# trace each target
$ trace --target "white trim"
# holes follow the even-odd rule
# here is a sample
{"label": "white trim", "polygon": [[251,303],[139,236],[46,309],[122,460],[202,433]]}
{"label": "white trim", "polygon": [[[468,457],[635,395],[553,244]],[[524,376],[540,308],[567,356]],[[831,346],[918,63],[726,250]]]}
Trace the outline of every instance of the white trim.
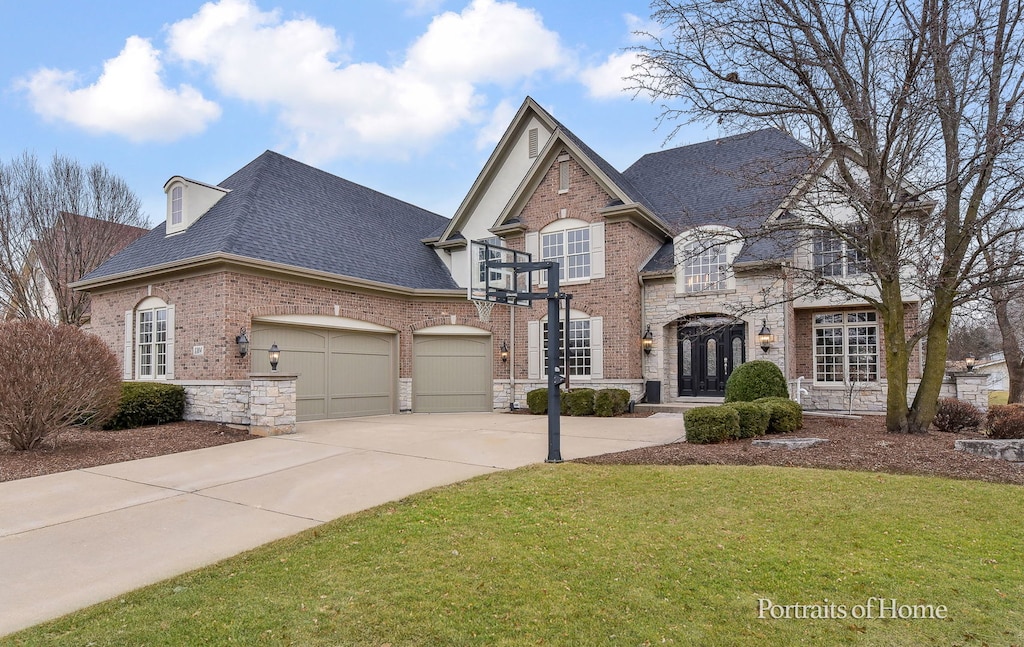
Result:
{"label": "white trim", "polygon": [[540,321],[528,321],[528,379],[540,379],[540,351],[541,347],[540,340]]}
{"label": "white trim", "polygon": [[311,315],[293,314],[291,315],[273,315],[253,317],[253,323],[273,323],[293,325],[300,325],[316,327],[387,333],[398,333],[395,329],[369,322],[344,317],[325,315]]}
{"label": "white trim", "polygon": [[123,380],[131,380],[133,377],[133,370],[134,364],[133,360],[134,320],[134,310],[127,310],[125,314],[123,361]]}
{"label": "white trim", "polygon": [[421,329],[413,332],[414,335],[439,335],[462,336],[491,336],[490,332],[486,330],[470,326],[469,325],[439,325]]}

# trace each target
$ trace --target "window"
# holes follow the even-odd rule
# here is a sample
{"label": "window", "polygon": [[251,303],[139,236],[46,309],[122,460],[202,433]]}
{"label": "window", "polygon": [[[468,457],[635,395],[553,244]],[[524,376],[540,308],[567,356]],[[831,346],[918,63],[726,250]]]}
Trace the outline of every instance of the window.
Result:
{"label": "window", "polygon": [[726,244],[709,241],[695,241],[685,245],[683,249],[684,259],[683,274],[684,290],[689,293],[713,290],[722,290],[727,288],[727,263]]}
{"label": "window", "polygon": [[171,195],[171,219],[170,221],[172,225],[179,225],[182,223],[183,209],[183,187],[179,185],[172,188]]}
{"label": "window", "polygon": [[[559,277],[560,281],[588,280],[591,276],[591,260],[590,227],[584,227],[541,234],[541,261],[557,261],[559,265]],[[546,272],[542,280],[546,282]]]}
{"label": "window", "polygon": [[[570,319],[570,328],[568,357],[565,356],[564,347],[561,359],[561,368],[564,375],[568,359],[569,370],[568,375],[572,377],[591,376],[592,372],[591,324],[590,319],[576,320]],[[548,325],[546,321],[541,324],[541,376],[547,376],[547,337]],[[564,339],[564,319],[559,324],[559,333],[560,339]]]}
{"label": "window", "polygon": [[137,378],[166,378],[168,373],[168,312],[166,307],[137,310],[136,344],[138,368],[137,373]]}
{"label": "window", "polygon": [[558,166],[559,170],[559,187],[558,192],[563,193],[568,192],[570,180],[569,167],[569,161],[560,161]]}
{"label": "window", "polygon": [[877,314],[872,312],[814,314],[814,341],[815,381],[840,383],[847,382],[869,382],[878,381],[878,337]]}
{"label": "window", "polygon": [[[824,230],[814,232],[813,246],[814,268],[817,275],[825,277],[834,277],[853,276],[867,272],[867,259],[863,252],[852,245],[839,232],[831,230]],[[849,235],[856,235],[859,228],[854,228]]]}
{"label": "window", "polygon": [[[479,283],[484,286],[487,282],[487,275],[488,269],[484,263],[489,260],[501,260],[501,251],[492,249],[485,253],[485,248],[478,248],[476,263],[477,263],[477,274]],[[503,274],[501,269],[490,268],[490,283],[495,286],[501,286],[501,282],[503,278]],[[498,246],[503,246],[503,241],[498,237],[491,237],[480,241],[488,244]]]}

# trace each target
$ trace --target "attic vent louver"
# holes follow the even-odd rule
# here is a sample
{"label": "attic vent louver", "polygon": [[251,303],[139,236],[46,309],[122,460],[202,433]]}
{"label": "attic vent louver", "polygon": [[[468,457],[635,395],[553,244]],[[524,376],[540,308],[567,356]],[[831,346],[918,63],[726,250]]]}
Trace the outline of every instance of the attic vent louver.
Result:
{"label": "attic vent louver", "polygon": [[531,128],[528,133],[528,143],[529,157],[534,158],[538,156],[538,138],[539,133],[537,128]]}

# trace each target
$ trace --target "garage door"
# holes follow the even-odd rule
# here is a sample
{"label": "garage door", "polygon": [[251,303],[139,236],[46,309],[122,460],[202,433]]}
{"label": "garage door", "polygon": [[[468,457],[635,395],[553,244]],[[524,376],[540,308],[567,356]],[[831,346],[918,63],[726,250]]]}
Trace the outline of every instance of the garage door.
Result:
{"label": "garage door", "polygon": [[284,326],[254,323],[251,343],[254,371],[266,371],[268,348],[276,342],[281,352],[278,370],[284,373],[297,373],[297,417],[299,421],[384,414],[394,412],[394,334]]}
{"label": "garage door", "polygon": [[416,335],[414,339],[413,410],[417,412],[440,413],[478,411],[491,411],[493,407],[493,388],[491,362],[492,353],[491,336],[484,336]]}

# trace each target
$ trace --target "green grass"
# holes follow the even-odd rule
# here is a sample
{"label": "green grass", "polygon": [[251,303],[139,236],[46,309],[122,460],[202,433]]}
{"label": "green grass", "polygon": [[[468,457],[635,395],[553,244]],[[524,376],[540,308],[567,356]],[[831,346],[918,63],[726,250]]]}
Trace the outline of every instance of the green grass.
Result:
{"label": "green grass", "polygon": [[[162,645],[690,645],[1024,645],[1024,489],[1015,486],[876,474],[758,467],[620,467],[547,464],[483,477],[356,515],[0,640],[5,645],[157,646]],[[756,617],[759,597],[781,604],[863,604],[871,597],[895,598],[900,604],[946,605],[950,619],[861,619],[775,620]]]}
{"label": "green grass", "polygon": [[1008,403],[1008,390],[995,390],[988,393],[988,402],[989,406],[1004,405]]}

